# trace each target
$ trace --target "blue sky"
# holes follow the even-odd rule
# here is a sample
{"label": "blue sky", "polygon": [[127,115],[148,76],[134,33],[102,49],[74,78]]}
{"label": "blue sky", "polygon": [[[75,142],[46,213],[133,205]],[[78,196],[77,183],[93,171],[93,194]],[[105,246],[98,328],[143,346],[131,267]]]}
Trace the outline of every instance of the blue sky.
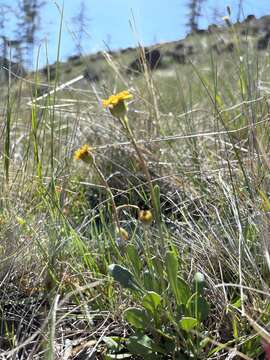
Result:
{"label": "blue sky", "polygon": [[[146,45],[158,42],[177,40],[185,36],[186,32],[185,24],[187,11],[186,6],[187,0],[85,0],[85,4],[87,8],[86,14],[91,21],[83,42],[83,49],[84,53],[94,52],[105,49],[105,42],[113,49],[124,48],[130,46],[135,46],[139,41]],[[48,0],[47,4],[42,10],[42,15],[41,22],[42,28],[38,35],[39,39],[39,44],[44,50],[47,41],[49,60],[52,64],[56,59],[58,38],[60,23],[60,15],[54,0]],[[64,17],[63,30],[61,44],[61,59],[65,59],[68,56],[76,53],[76,48],[74,39],[72,33],[74,26],[71,19],[78,13],[81,0],[64,0],[57,3],[61,6],[64,5]],[[226,6],[229,4],[235,17],[237,13],[237,6],[238,0],[205,0],[202,10],[203,16],[199,23],[202,28],[213,22],[214,7],[221,16],[226,14]],[[266,14],[270,14],[270,5],[269,0],[243,0],[243,15],[254,14],[258,17]],[[0,5],[10,5],[15,7],[16,0],[0,0]],[[10,19],[7,34],[11,36],[15,21],[14,19]],[[130,26],[130,21],[135,23],[136,31]],[[41,58],[44,59],[43,51]],[[44,60],[40,61],[44,64]]]}

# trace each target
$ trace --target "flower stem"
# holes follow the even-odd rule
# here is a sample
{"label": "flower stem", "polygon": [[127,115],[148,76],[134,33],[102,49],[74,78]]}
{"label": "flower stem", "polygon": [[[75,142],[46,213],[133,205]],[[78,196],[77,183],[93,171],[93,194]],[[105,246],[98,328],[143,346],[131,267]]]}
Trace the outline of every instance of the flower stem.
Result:
{"label": "flower stem", "polygon": [[102,172],[97,165],[95,161],[95,159],[93,159],[93,164],[92,164],[100,178],[110,198],[112,207],[112,212],[113,220],[116,225],[119,230],[120,228],[120,223],[115,202],[114,197],[109,185]]}
{"label": "flower stem", "polygon": [[[129,126],[128,119],[126,115],[122,118],[119,118],[119,119],[131,142],[136,152],[140,162],[143,171],[146,177],[148,184],[151,196],[151,202],[154,212],[154,217],[157,224],[159,228],[161,234],[162,234],[161,219],[159,208],[155,194],[154,187],[152,182],[150,173],[148,168],[141,150],[138,146],[136,142],[136,140],[133,133]],[[163,236],[161,236],[162,238],[163,240]]]}

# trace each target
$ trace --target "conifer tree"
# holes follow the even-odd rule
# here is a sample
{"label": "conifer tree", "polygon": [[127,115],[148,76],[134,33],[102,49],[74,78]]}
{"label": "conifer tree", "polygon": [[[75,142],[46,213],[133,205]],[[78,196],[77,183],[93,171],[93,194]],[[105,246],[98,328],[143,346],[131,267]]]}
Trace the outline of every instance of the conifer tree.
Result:
{"label": "conifer tree", "polygon": [[241,13],[243,9],[243,0],[238,0],[238,7],[237,18],[237,22],[240,22],[241,14]]}
{"label": "conifer tree", "polygon": [[187,4],[188,10],[189,10],[188,15],[188,21],[186,25],[190,31],[190,32],[194,32],[198,31],[198,22],[199,18],[201,15],[201,9],[202,3],[206,0],[189,0]]}
{"label": "conifer tree", "polygon": [[17,34],[18,40],[20,40],[23,45],[24,57],[25,61],[28,66],[31,66],[33,61],[33,53],[37,38],[37,33],[40,28],[40,11],[43,6],[47,3],[43,0],[19,0],[18,6],[19,10],[18,15],[18,20],[17,27],[18,25]]}
{"label": "conifer tree", "polygon": [[84,0],[82,0],[80,3],[78,14],[73,17],[72,20],[75,26],[76,44],[76,49],[77,52],[81,57],[82,53],[82,48],[84,39],[86,34],[89,27],[89,24],[91,20],[87,17],[87,8]]}
{"label": "conifer tree", "polygon": [[0,32],[1,46],[0,67],[0,82],[1,82],[7,79],[7,75],[8,75],[5,69],[4,69],[6,61],[8,55],[7,52],[8,52],[7,47],[6,32],[5,32],[7,21],[8,23],[8,17],[10,10],[10,8],[6,5],[1,5],[0,8]]}

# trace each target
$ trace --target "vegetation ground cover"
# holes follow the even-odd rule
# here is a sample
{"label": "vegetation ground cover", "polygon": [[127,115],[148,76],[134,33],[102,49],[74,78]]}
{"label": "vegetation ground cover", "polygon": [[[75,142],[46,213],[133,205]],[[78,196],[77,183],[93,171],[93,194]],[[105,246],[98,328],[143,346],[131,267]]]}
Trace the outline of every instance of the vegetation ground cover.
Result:
{"label": "vegetation ground cover", "polygon": [[[50,67],[44,72],[37,71],[25,79],[10,81],[2,93],[1,134],[0,281],[0,303],[1,317],[0,356],[4,359],[99,359],[264,359],[269,338],[269,209],[269,52],[256,50],[254,37],[240,34],[240,27],[232,26],[216,33],[190,36],[186,41],[199,50],[184,65],[172,61],[168,67],[151,71],[142,46],[136,50],[142,62],[142,73],[126,73],[129,58],[115,54],[106,54],[99,64],[107,74],[103,80],[58,88],[59,84],[80,75],[81,67],[65,73],[65,65],[56,62],[54,77],[50,79]],[[212,46],[221,38],[233,42],[233,51],[218,54]],[[38,98],[42,82],[47,82],[51,92]],[[91,60],[83,58],[79,66]]]}

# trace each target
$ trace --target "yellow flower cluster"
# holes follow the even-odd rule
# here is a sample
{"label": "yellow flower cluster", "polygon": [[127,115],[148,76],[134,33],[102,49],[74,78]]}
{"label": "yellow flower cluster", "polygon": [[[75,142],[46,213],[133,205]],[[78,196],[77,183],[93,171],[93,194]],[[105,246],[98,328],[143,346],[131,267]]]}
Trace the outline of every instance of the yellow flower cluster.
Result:
{"label": "yellow flower cluster", "polygon": [[92,149],[89,145],[86,144],[82,146],[82,147],[75,151],[75,152],[74,156],[75,160],[81,160],[87,163],[91,163],[93,162],[93,158]]}
{"label": "yellow flower cluster", "polygon": [[112,115],[116,117],[121,117],[126,115],[127,110],[126,106],[125,101],[126,100],[132,99],[133,95],[129,93],[130,92],[126,90],[110,96],[108,99],[102,100],[103,107],[107,108],[111,111]]}
{"label": "yellow flower cluster", "polygon": [[111,95],[108,99],[104,100],[102,100],[103,107],[114,107],[116,106],[121,102],[125,100],[131,99],[132,97],[133,96],[129,93],[130,92],[126,90],[121,92],[120,92],[114,95]]}

